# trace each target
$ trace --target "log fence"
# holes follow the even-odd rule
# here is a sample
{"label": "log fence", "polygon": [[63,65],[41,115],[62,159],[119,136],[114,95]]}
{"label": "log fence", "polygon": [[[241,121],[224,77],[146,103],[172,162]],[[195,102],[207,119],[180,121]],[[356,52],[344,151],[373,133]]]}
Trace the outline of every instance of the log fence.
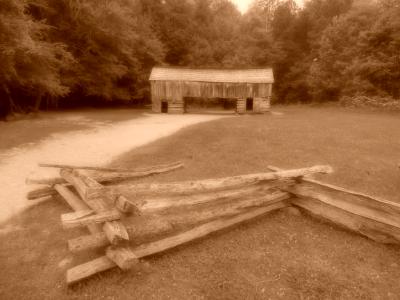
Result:
{"label": "log fence", "polygon": [[67,270],[66,278],[67,284],[71,285],[98,273],[117,267],[123,270],[133,269],[144,258],[168,250],[214,233],[289,206],[294,205],[315,216],[326,219],[379,242],[400,244],[400,205],[395,203],[320,182],[311,178],[313,174],[325,174],[333,172],[331,166],[315,166],[308,168],[284,170],[271,166],[269,172],[202,180],[162,183],[116,183],[122,180],[130,180],[172,171],[183,167],[183,163],[179,162],[136,170],[53,164],[41,164],[42,167],[54,167],[60,169],[60,177],[43,179],[30,178],[26,181],[31,184],[47,184],[28,195],[28,199],[35,199],[57,195],[61,196],[73,211],[61,215],[61,224],[65,229],[81,227],[86,229],[90,232],[67,241],[68,248],[73,254],[88,251],[104,251],[102,256]]}

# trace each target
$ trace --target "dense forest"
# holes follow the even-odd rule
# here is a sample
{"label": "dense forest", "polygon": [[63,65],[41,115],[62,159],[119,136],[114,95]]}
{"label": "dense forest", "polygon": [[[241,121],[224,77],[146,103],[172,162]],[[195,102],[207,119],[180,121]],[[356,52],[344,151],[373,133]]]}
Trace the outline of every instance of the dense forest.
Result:
{"label": "dense forest", "polygon": [[209,67],[259,67],[272,66],[275,74],[274,103],[297,103],[315,101],[360,101],[390,105],[399,103],[400,90],[400,0],[307,0],[303,7],[298,7],[293,0],[256,0],[243,16],[229,0],[0,0],[0,112],[1,116],[14,111],[29,111],[41,108],[93,102],[135,102],[149,97],[148,76],[153,65],[163,65]]}

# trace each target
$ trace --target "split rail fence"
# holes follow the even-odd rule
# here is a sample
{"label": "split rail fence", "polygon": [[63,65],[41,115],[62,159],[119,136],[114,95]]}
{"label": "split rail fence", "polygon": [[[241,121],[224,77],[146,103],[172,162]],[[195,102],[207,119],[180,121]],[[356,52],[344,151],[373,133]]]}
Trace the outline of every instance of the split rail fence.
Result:
{"label": "split rail fence", "polygon": [[42,167],[55,167],[60,169],[60,176],[56,178],[37,179],[28,178],[26,183],[46,185],[27,194],[28,199],[46,199],[59,194],[74,212],[61,215],[61,224],[65,228],[87,227],[88,233],[67,241],[69,250],[73,253],[103,249],[104,255],[67,270],[66,279],[68,286],[98,273],[117,267],[123,270],[132,269],[141,259],[179,246],[221,230],[256,218],[273,211],[293,205],[301,208],[315,216],[323,218],[382,243],[400,243],[400,205],[395,203],[320,182],[310,178],[312,174],[333,172],[331,166],[315,166],[308,168],[284,170],[271,166],[269,172],[211,179],[165,183],[132,183],[132,179],[173,171],[183,167],[182,163],[178,162],[133,171],[121,169],[48,164],[41,164]]}

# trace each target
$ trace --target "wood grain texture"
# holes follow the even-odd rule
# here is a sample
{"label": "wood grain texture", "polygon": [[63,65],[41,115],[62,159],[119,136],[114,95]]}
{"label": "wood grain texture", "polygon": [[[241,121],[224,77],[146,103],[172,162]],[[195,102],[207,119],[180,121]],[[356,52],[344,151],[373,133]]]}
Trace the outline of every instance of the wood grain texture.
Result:
{"label": "wood grain texture", "polygon": [[[108,173],[98,172],[95,174],[93,174],[93,179],[100,183],[113,183],[133,179],[141,178],[152,175],[170,172],[184,167],[184,164],[180,162],[176,162],[174,163],[154,166],[147,168],[137,169],[130,172],[114,172]],[[43,184],[51,186],[38,188],[27,193],[27,199],[32,200],[46,196],[56,195],[58,193],[53,189],[53,185],[58,184],[66,184],[67,182],[64,178],[60,177],[53,177],[51,178],[27,178],[26,181],[27,184]]]}
{"label": "wood grain texture", "polygon": [[[132,252],[137,260],[142,258],[169,250],[179,246],[204,237],[217,231],[225,229],[256,218],[266,214],[266,213],[289,206],[284,202],[279,202],[267,207],[259,208],[252,210],[234,217],[207,223],[180,234],[165,238],[158,241],[142,245],[133,249]],[[103,256],[94,260],[67,270],[67,283],[70,285],[103,271],[111,269],[117,266],[108,256]]]}
{"label": "wood grain texture", "polygon": [[173,163],[160,165],[148,167],[149,168],[135,169],[113,168],[102,167],[96,166],[91,166],[69,165],[62,164],[42,163],[37,164],[41,167],[46,167],[63,169],[76,170],[90,170],[106,172],[115,172],[119,173],[126,172],[130,173],[156,171],[159,169],[171,168],[172,167],[177,166],[178,168],[182,166],[182,162],[175,162]]}
{"label": "wood grain texture", "polygon": [[231,218],[222,219],[210,222],[199,226],[180,234],[175,235],[155,242],[141,245],[133,249],[133,251],[139,259],[140,258],[144,257],[165,251],[206,236],[214,232],[248,221],[272,211],[283,208],[288,206],[288,204],[284,202],[279,202],[268,206],[251,210]]}
{"label": "wood grain texture", "polygon": [[289,193],[280,191],[274,193],[257,196],[249,196],[233,201],[227,201],[222,204],[207,206],[202,206],[201,208],[188,210],[184,210],[179,213],[172,213],[160,216],[174,227],[179,228],[198,225],[198,224],[221,218],[231,217],[242,213],[250,209],[258,207],[266,207],[274,204],[278,202],[284,202],[291,197]]}
{"label": "wood grain texture", "polygon": [[[400,205],[396,203],[328,184],[309,178],[302,178],[302,182],[287,189],[290,192],[298,197],[298,199],[293,199],[292,203],[308,211],[314,215],[328,220],[381,243],[400,244]],[[270,167],[270,169],[280,171],[278,167]]]}
{"label": "wood grain texture", "polygon": [[57,195],[57,191],[52,187],[41,187],[30,191],[26,194],[26,198],[29,200],[36,200],[36,199],[48,196],[52,196]]}
{"label": "wood grain texture", "polygon": [[[305,176],[307,177],[302,177],[301,181],[314,184],[318,186],[326,187],[332,190],[336,190],[337,191],[342,192],[356,196],[359,196],[366,199],[366,200],[384,204],[387,204],[393,207],[397,207],[400,211],[400,203],[397,203],[373,196],[363,193],[355,191],[341,187],[331,184],[319,181],[312,178]],[[273,171],[282,171],[285,170],[274,166],[268,166],[268,170],[269,169]]]}
{"label": "wood grain texture", "polygon": [[[168,101],[168,104],[175,106],[180,103],[182,108],[184,104],[184,97],[223,98],[234,98],[238,99],[255,98],[261,98],[269,104],[269,100],[271,95],[271,83],[246,83],[200,82],[174,81],[151,81],[152,110],[155,112],[161,112],[161,102]],[[182,109],[172,111],[176,113],[183,113]]]}
{"label": "wood grain texture", "polygon": [[331,173],[333,169],[329,166],[314,166],[309,168],[298,169],[285,171],[253,174],[213,179],[190,181],[167,183],[151,183],[128,185],[118,185],[107,187],[106,188],[117,194],[122,194],[131,199],[135,198],[139,194],[186,194],[198,192],[214,191],[251,185],[264,181],[290,179],[318,173]]}
{"label": "wood grain texture", "polygon": [[[111,205],[107,203],[113,203],[113,200],[106,198],[110,196],[103,189],[102,185],[91,178],[79,173],[80,172],[63,169],[60,172],[61,176],[74,186],[87,206],[97,213],[101,213],[112,209]],[[103,229],[111,244],[117,244],[124,241],[129,240],[129,236],[124,225],[118,221],[112,221],[108,222],[104,222]]]}
{"label": "wood grain texture", "polygon": [[146,198],[137,206],[142,213],[152,213],[162,211],[168,209],[189,206],[196,206],[204,204],[216,204],[225,201],[234,201],[241,198],[247,198],[251,196],[255,197],[270,193],[272,188],[280,188],[285,187],[287,188],[296,183],[293,181],[280,181],[272,183],[267,183],[260,185],[255,185],[247,186],[236,189],[222,191],[218,191],[206,193],[201,193],[186,195],[165,196]]}
{"label": "wood grain texture", "polygon": [[140,212],[138,208],[134,203],[130,201],[124,196],[121,195],[117,197],[114,203],[115,206],[121,213],[138,215],[141,213]]}
{"label": "wood grain texture", "polygon": [[371,220],[350,212],[322,202],[313,198],[305,198],[301,197],[292,199],[292,204],[302,208],[314,216],[331,222],[339,226],[358,233],[371,239],[377,242],[389,244],[399,244],[400,238],[400,232],[399,228]]}
{"label": "wood grain texture", "polygon": [[85,235],[72,239],[68,240],[68,250],[73,253],[78,253],[84,251],[91,250],[103,247],[110,245],[110,243],[107,237],[104,232],[100,232],[95,234]]}
{"label": "wood grain texture", "polygon": [[[224,203],[210,206],[203,206],[202,208],[192,207],[187,210],[177,212],[173,211],[169,214],[163,215],[151,215],[151,217],[139,217],[127,218],[125,221],[126,227],[129,234],[129,238],[133,243],[137,244],[144,241],[151,241],[166,235],[181,228],[186,228],[196,226],[202,223],[220,218],[224,218],[242,213],[250,208],[273,205],[278,202],[283,202],[291,197],[289,193],[277,191],[268,194],[258,195],[251,195],[231,201],[226,198]],[[78,252],[96,248],[100,248],[108,245],[107,240],[104,233],[102,236],[98,235],[94,236],[90,235],[80,237],[77,239],[69,241],[69,249],[73,252]]]}
{"label": "wood grain texture", "polygon": [[112,260],[120,269],[124,270],[128,270],[138,263],[138,259],[134,253],[130,248],[126,247],[121,247],[109,246],[106,250],[106,256]]}
{"label": "wood grain texture", "polygon": [[103,256],[96,259],[92,260],[88,262],[74,267],[67,270],[66,279],[67,284],[70,285],[74,284],[80,281],[96,274],[118,266],[111,260],[107,256]]}
{"label": "wood grain texture", "polygon": [[121,215],[119,211],[115,209],[111,209],[113,210],[104,211],[96,213],[92,210],[84,211],[80,211],[61,215],[61,220],[62,224],[65,229],[80,227],[82,227],[94,224],[100,224],[105,222],[117,220],[121,218]]}
{"label": "wood grain texture", "polygon": [[[83,211],[87,211],[91,208],[81,199],[66,186],[62,185],[55,185],[54,187],[55,189],[69,205],[75,212]],[[91,224],[87,226],[88,230],[93,234],[97,233],[102,232],[102,226],[98,224]]]}

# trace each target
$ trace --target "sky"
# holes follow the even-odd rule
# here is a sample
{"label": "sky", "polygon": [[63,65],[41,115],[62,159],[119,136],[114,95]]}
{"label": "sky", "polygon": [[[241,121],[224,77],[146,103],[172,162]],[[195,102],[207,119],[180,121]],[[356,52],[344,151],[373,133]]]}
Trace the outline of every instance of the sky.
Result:
{"label": "sky", "polygon": [[[243,13],[245,13],[251,2],[253,2],[253,0],[230,0],[234,3],[235,3],[239,10]],[[302,5],[303,1],[304,0],[294,0],[298,3],[296,4]]]}

